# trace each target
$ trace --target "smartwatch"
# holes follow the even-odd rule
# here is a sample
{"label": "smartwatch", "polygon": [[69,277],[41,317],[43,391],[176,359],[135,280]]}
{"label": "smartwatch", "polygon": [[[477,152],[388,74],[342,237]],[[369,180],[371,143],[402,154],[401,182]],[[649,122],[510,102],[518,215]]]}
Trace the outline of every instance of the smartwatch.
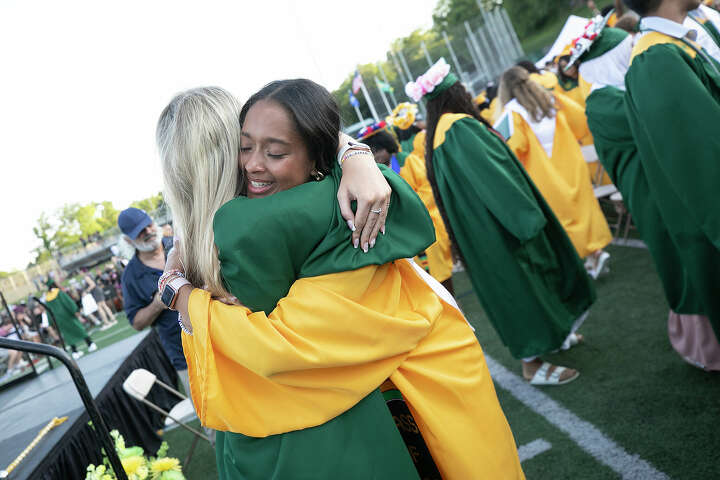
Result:
{"label": "smartwatch", "polygon": [[162,292],[160,300],[166,307],[172,310],[175,310],[174,306],[177,299],[177,294],[181,287],[186,285],[190,285],[190,283],[187,279],[183,277],[178,276],[173,278],[167,282]]}

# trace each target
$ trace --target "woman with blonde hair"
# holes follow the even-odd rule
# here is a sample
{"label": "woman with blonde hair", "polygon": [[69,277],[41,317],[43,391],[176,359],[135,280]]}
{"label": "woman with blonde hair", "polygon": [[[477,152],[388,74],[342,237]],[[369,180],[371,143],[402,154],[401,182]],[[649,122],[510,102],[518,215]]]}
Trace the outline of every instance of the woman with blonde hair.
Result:
{"label": "woman with blonde hair", "polygon": [[[421,201],[398,176],[383,168],[392,191],[386,232],[366,254],[352,247],[340,210],[335,201],[341,173],[335,162],[339,124],[338,108],[328,91],[306,79],[273,82],[251,97],[238,113],[238,104],[226,91],[198,89],[178,95],[162,113],[157,131],[168,202],[176,214],[175,223],[184,238],[179,251],[171,253],[160,285],[169,306],[181,312],[184,349],[189,368],[192,397],[202,424],[218,430],[217,455],[220,478],[344,478],[349,479],[418,478],[378,389],[388,378],[413,415],[402,423],[423,436],[430,460],[417,469],[423,478],[524,478],[510,429],[501,410],[480,347],[470,327],[446,291],[408,259],[434,241],[432,223]],[[233,295],[240,304],[230,305],[212,298]]]}
{"label": "woman with blonde hair", "polygon": [[504,110],[494,127],[505,137],[508,144],[523,165],[565,229],[580,257],[587,259],[586,266],[591,275],[595,278],[606,269],[609,256],[603,249],[612,239],[608,224],[595,197],[587,165],[582,154],[578,141],[588,133],[584,111],[576,103],[564,96],[554,96],[530,79],[527,71],[519,67],[512,67],[501,76],[499,97]]}

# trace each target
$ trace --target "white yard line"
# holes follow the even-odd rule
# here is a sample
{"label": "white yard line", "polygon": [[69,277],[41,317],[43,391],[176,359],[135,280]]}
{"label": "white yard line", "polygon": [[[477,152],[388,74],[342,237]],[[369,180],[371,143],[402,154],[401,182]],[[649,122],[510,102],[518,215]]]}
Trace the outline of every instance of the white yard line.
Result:
{"label": "white yard line", "polygon": [[93,339],[94,342],[100,342],[113,337],[117,335],[122,333],[126,333],[127,331],[132,329],[132,327],[128,327],[130,328],[122,328],[118,330],[112,332],[108,334],[103,335]]}
{"label": "white yard line", "polygon": [[544,418],[550,423],[570,437],[579,447],[597,460],[611,469],[624,479],[660,480],[669,479],[667,475],[653,467],[650,463],[635,455],[629,453],[605,435],[594,425],[580,418],[538,389],[530,385],[523,379],[510,371],[486,354],[485,358],[493,379],[500,388],[507,391],[527,407]]}
{"label": "white yard line", "polygon": [[550,449],[551,449],[552,445],[547,441],[543,439],[536,439],[529,443],[519,447],[518,450],[518,455],[521,463],[528,460]]}

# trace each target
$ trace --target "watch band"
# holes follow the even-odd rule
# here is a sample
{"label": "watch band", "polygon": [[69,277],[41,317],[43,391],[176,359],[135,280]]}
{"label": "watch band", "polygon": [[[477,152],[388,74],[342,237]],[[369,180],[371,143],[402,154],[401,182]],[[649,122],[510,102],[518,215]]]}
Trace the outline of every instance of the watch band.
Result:
{"label": "watch band", "polygon": [[177,299],[177,295],[180,289],[181,288],[186,285],[191,285],[189,281],[185,277],[175,276],[170,279],[165,285],[162,295],[161,299],[164,304],[171,310],[175,310],[175,304]]}

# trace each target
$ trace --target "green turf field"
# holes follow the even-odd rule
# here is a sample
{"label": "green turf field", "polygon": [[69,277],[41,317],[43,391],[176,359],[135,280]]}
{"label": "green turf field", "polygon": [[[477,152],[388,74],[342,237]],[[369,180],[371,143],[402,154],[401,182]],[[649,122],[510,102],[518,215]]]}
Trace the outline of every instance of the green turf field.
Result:
{"label": "green turf field", "polygon": [[[522,463],[529,479],[566,479],[654,478],[650,469],[635,470],[643,459],[655,472],[679,479],[720,479],[720,462],[716,447],[720,442],[717,425],[720,420],[720,374],[703,372],[685,363],[670,346],[667,335],[667,306],[647,250],[623,247],[611,247],[611,273],[597,281],[598,299],[581,330],[587,341],[569,351],[546,357],[549,361],[578,369],[582,375],[574,383],[559,387],[524,387],[538,392],[583,421],[588,422],[616,446],[614,451],[588,433],[587,426],[569,421],[560,428],[548,422],[545,417],[559,417],[553,405],[545,406],[544,416],[532,410],[496,382],[499,397],[520,447],[540,438],[550,443],[552,448]],[[519,377],[521,373],[519,362],[511,357],[486,319],[477,299],[471,292],[467,276],[463,273],[454,277],[459,300],[488,356]],[[573,440],[566,430],[574,431],[580,435]],[[588,450],[605,463],[593,457]],[[614,465],[614,472],[607,463]]]}
{"label": "green turf field", "polygon": [[[536,455],[522,461],[527,479],[628,479],[663,478],[708,480],[720,478],[720,463],[717,447],[720,443],[720,374],[703,372],[685,364],[672,349],[667,338],[667,307],[647,250],[611,246],[611,273],[597,281],[598,299],[581,331],[586,337],[586,342],[566,352],[549,356],[547,360],[579,369],[581,377],[567,386],[535,388],[520,380],[520,364],[508,354],[485,317],[464,271],[454,276],[455,288],[462,307],[473,325],[495,374],[500,367],[502,375],[494,375],[499,398],[516,438],[521,454]],[[187,478],[216,478],[214,455],[208,444],[200,441],[186,472]],[[179,428],[165,434],[171,453],[184,461],[193,435]]]}

